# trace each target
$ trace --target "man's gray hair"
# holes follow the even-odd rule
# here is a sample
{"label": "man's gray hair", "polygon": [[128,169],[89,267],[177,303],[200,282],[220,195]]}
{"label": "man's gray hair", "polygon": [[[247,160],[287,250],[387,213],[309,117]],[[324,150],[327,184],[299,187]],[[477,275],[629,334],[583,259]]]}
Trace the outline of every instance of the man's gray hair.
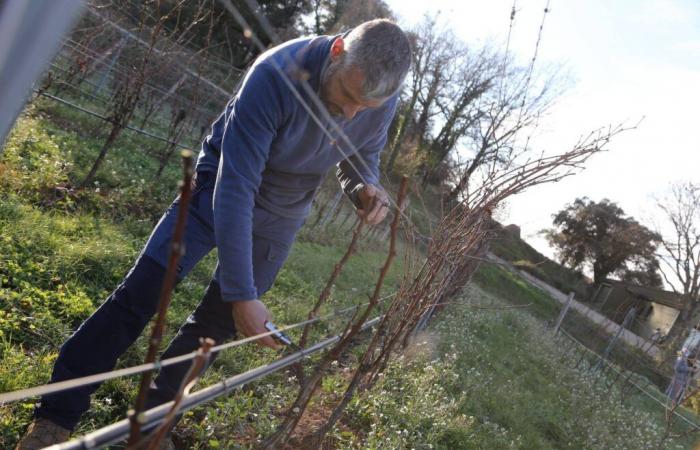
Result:
{"label": "man's gray hair", "polygon": [[399,26],[387,19],[377,19],[363,23],[352,30],[344,39],[346,52],[339,65],[343,67],[354,66],[362,70],[365,77],[364,84],[364,98],[369,99],[381,99],[393,95],[401,86],[409,70],[411,61],[411,47],[407,36]]}

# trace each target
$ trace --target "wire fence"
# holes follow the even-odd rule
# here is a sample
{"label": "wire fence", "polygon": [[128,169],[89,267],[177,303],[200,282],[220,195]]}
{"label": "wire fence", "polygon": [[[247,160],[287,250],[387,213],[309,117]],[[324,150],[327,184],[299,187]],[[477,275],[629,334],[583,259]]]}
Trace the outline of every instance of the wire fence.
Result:
{"label": "wire fence", "polygon": [[[130,29],[119,16],[128,12],[124,8],[102,9],[98,12],[91,3],[87,9],[88,14],[70,36],[65,38],[43,81],[34,91],[45,98],[112,125],[112,131],[118,127],[176,148],[197,149],[205,127],[213,121],[228,100],[243,71],[217,61],[213,66],[205,62],[216,60],[207,49],[193,49],[167,41],[164,47],[155,45]],[[119,111],[119,90],[125,81],[138,75],[131,61],[142,52],[152,51],[151,58],[169,69],[146,77],[134,113],[129,121],[123,124]],[[170,128],[162,131],[155,131],[168,121],[172,122]],[[216,72],[225,73],[216,81],[208,76]],[[170,153],[165,153],[158,158],[167,163]],[[223,87],[220,82],[233,83]],[[140,13],[147,13],[145,7]],[[179,124],[183,117],[185,123]]]}
{"label": "wire fence", "polygon": [[[229,378],[184,397],[176,412],[180,413],[213,400],[243,386],[248,383],[283,369],[335,344],[341,339],[343,335],[336,335],[306,348],[297,351],[275,361]],[[107,426],[74,440],[53,446],[50,450],[71,450],[99,448],[122,441],[129,435],[130,422],[127,418],[111,425]],[[142,420],[142,427],[147,430],[160,424],[172,408],[174,402],[170,402],[144,412]],[[376,325],[384,316],[378,316],[366,322],[362,327],[362,331]]]}
{"label": "wire fence", "polygon": [[[0,406],[35,397],[62,392],[114,379],[143,373],[148,371],[155,370],[192,360],[196,357],[196,352],[158,361],[153,363],[134,366],[92,375],[34,387],[0,394]],[[328,314],[288,325],[279,327],[278,331],[287,331],[318,322],[332,320],[348,314],[368,305],[368,302],[337,310]],[[211,347],[210,352],[219,352],[253,342],[276,333],[274,330]],[[393,297],[394,293],[379,300],[383,302]]]}
{"label": "wire fence", "polygon": [[[64,40],[62,51],[57,56],[67,64],[71,64],[75,62],[65,53],[74,52],[85,58],[94,65],[93,71],[100,77],[100,83],[91,82],[89,77],[80,79],[91,85],[98,91],[109,90],[107,81],[112,80],[117,75],[124,77],[133,76],[129,68],[124,68],[119,61],[113,62],[107,58],[104,58],[92,49],[77,41],[68,38]],[[203,108],[201,104],[197,103],[193,104],[192,99],[183,96],[176,91],[172,92],[172,87],[159,86],[156,82],[157,78],[145,80],[144,87],[145,91],[152,91],[163,96],[177,100],[184,104],[190,105],[194,109],[208,115],[214,115],[219,114],[217,110]],[[216,96],[224,99],[228,99],[229,95],[224,96]],[[65,72],[69,69],[62,67],[61,71]],[[193,79],[197,79],[194,75]]]}
{"label": "wire fence", "polygon": [[611,395],[620,395],[620,402],[626,402],[633,392],[637,392],[652,401],[653,405],[662,407],[659,411],[664,413],[666,424],[666,437],[670,436],[675,425],[674,421],[678,420],[689,427],[684,433],[694,433],[700,431],[700,423],[696,415],[680,407],[685,401],[697,392],[692,382],[685,386],[681,401],[672,400],[668,392],[669,387],[676,383],[675,375],[661,353],[655,351],[657,342],[649,336],[645,338],[633,334],[630,330],[633,326],[643,330],[634,308],[627,311],[627,315],[621,324],[612,322],[585,304],[580,304],[575,308],[570,308],[574,295],[573,291],[565,303],[559,305],[562,295],[533,277],[496,258],[504,267],[532,285],[540,289],[560,307],[558,320],[553,324],[553,332],[563,334],[573,345],[569,350],[575,366],[578,370],[594,373]]}
{"label": "wire fence", "polygon": [[700,423],[696,415],[680,406],[696,392],[692,379],[685,381],[683,386],[675,386],[680,382],[663,359],[654,359],[648,352],[655,343],[651,339],[639,339],[643,341],[634,346],[620,338],[622,332],[630,333],[628,329],[635,325],[636,309],[629,310],[625,319],[615,330],[597,323],[593,319],[578,311],[571,311],[563,317],[563,325],[557,330],[574,344],[571,352],[577,369],[583,371],[592,373],[610,394],[619,396],[621,403],[630,401],[636,392],[652,402],[652,407],[660,407],[659,412],[663,414],[665,425],[665,434],[663,439],[672,436],[676,437],[700,431]]}
{"label": "wire fence", "polygon": [[[65,99],[56,96],[46,92],[35,90],[37,94],[55,101],[76,110],[109,123],[113,123],[113,120],[98,113],[83,107]],[[180,142],[174,141],[167,138],[127,124],[124,128],[137,133],[143,136],[176,146],[183,149],[191,150],[198,153],[198,149],[183,145]]]}
{"label": "wire fence", "polygon": [[[586,355],[592,356],[594,364],[590,364],[590,367],[595,368],[600,363],[616,375],[614,380],[622,383],[626,383],[638,390],[642,394],[660,406],[668,413],[679,419],[690,427],[695,432],[700,431],[700,424],[696,418],[691,419],[674,408],[670,406],[667,396],[660,399],[658,395],[654,395],[649,389],[649,383],[645,386],[641,385],[636,378],[635,373],[610,361],[610,359],[596,352],[565,330],[561,329],[561,333],[568,339],[575,344],[577,349],[581,351],[583,356],[579,360],[578,367],[584,361]],[[597,370],[601,377],[605,375],[605,370]]]}

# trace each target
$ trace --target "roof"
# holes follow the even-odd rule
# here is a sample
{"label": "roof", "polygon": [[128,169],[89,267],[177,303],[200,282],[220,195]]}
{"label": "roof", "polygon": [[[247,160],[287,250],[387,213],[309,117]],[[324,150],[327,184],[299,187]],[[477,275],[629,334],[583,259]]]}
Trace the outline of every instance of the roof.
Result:
{"label": "roof", "polygon": [[628,283],[617,280],[607,279],[606,282],[623,288],[633,295],[647,301],[660,304],[679,310],[683,309],[683,300],[681,295],[675,292]]}

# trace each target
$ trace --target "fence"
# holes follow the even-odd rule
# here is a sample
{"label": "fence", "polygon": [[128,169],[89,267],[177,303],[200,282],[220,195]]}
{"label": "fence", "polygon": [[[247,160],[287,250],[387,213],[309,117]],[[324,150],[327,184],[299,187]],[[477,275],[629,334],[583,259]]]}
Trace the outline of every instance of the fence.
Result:
{"label": "fence", "polygon": [[[593,373],[600,377],[607,389],[612,389],[614,385],[620,393],[620,401],[625,401],[635,391],[651,400],[665,412],[667,434],[680,423],[685,433],[700,431],[700,424],[696,416],[680,407],[680,404],[670,400],[664,393],[674,381],[674,375],[669,366],[663,359],[659,360],[652,358],[651,354],[660,356],[659,352],[650,352],[655,345],[654,341],[637,337],[634,341],[622,339],[623,334],[632,335],[628,328],[633,327],[637,312],[634,307],[629,310],[622,324],[618,325],[615,330],[601,323],[597,323],[588,316],[578,311],[568,308],[574,297],[570,294],[567,304],[562,305],[560,317],[553,329],[554,333],[560,333],[575,344],[577,354],[576,367]],[[694,395],[696,391],[691,384],[687,389],[684,399]]]}

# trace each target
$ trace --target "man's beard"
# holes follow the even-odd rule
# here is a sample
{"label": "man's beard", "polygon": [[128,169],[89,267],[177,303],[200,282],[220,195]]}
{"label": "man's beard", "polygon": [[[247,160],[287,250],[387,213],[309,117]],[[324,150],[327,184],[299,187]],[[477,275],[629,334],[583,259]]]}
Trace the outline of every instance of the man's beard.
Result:
{"label": "man's beard", "polygon": [[331,63],[326,70],[322,77],[321,82],[321,88],[319,93],[319,97],[322,103],[330,115],[335,118],[340,117],[343,115],[342,109],[337,105],[331,102],[328,98],[327,87],[332,77],[338,72],[339,68],[337,64]]}

